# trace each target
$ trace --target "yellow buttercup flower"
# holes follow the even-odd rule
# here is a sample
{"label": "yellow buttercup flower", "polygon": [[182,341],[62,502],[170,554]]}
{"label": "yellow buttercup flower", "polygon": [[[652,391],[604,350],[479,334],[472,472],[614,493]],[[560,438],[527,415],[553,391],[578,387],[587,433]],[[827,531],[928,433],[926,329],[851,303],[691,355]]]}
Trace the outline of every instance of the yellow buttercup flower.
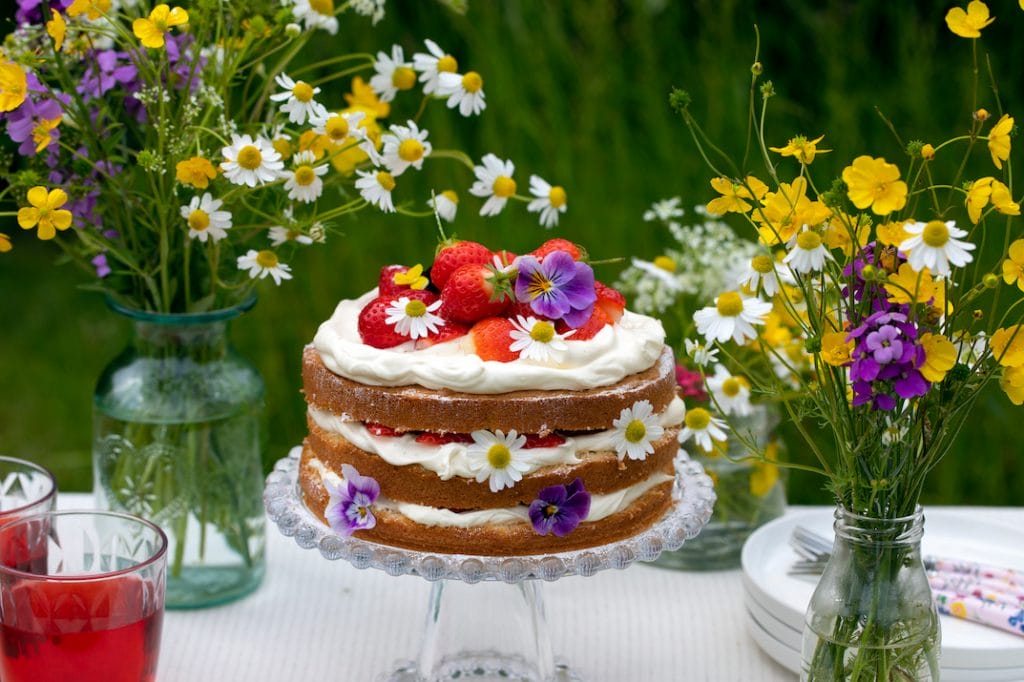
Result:
{"label": "yellow buttercup flower", "polygon": [[886,215],[905,207],[908,189],[906,183],[900,180],[900,172],[897,166],[887,162],[882,158],[873,158],[865,154],[856,158],[852,164],[843,170],[842,177],[848,188],[847,195],[857,208],[864,209],[869,207],[876,215]]}
{"label": "yellow buttercup flower", "polygon": [[364,108],[376,118],[387,118],[390,112],[390,103],[381,101],[370,85],[365,82],[363,78],[356,76],[352,81],[352,92],[343,96],[350,107],[360,107]]}
{"label": "yellow buttercup flower", "polygon": [[186,10],[179,7],[171,8],[166,4],[158,4],[151,12],[148,18],[138,18],[133,23],[133,34],[139,38],[143,46],[150,48],[161,48],[165,46],[165,34],[173,27],[187,24],[189,20]]}
{"label": "yellow buttercup flower", "polygon": [[31,206],[21,208],[18,212],[17,219],[20,226],[24,229],[31,229],[38,226],[38,237],[43,240],[53,239],[57,230],[65,230],[71,225],[72,217],[71,211],[59,208],[69,200],[67,194],[61,189],[56,189],[49,191],[43,186],[35,186],[28,191],[27,200]]}
{"label": "yellow buttercup flower", "polygon": [[790,139],[785,147],[769,147],[770,150],[778,153],[784,156],[792,156],[805,165],[810,165],[813,161],[816,154],[823,154],[828,153],[833,150],[821,149],[817,149],[816,145],[823,139],[824,134],[813,140],[807,140],[802,134]]}
{"label": "yellow buttercup flower", "polygon": [[27,95],[27,77],[25,71],[15,63],[0,63],[0,112],[10,112],[21,106]]}
{"label": "yellow buttercup flower", "polygon": [[1011,145],[1010,140],[1010,134],[1014,125],[1014,119],[1005,113],[989,132],[988,139],[988,147],[994,164],[998,169],[1002,169],[1002,162],[1009,158]]}
{"label": "yellow buttercup flower", "polygon": [[846,256],[852,256],[854,252],[864,246],[867,242],[871,227],[871,222],[866,215],[850,216],[842,212],[837,212],[826,222],[826,230],[824,236],[824,242],[828,249],[841,249]]}
{"label": "yellow buttercup flower", "polygon": [[775,463],[778,458],[779,447],[777,441],[772,440],[765,449],[764,461],[757,461],[753,463],[749,484],[750,493],[757,497],[763,497],[771,492],[779,478],[779,468]]}
{"label": "yellow buttercup flower", "polygon": [[831,210],[820,201],[813,201],[806,197],[807,179],[798,176],[792,183],[780,183],[778,191],[769,193],[764,196],[762,208],[753,212],[753,217],[759,224],[760,242],[768,246],[788,242],[804,225],[813,226],[820,224],[829,218]]}
{"label": "yellow buttercup flower", "polygon": [[897,246],[911,236],[904,228],[906,221],[898,221],[880,224],[876,228],[876,237],[879,242],[886,246]]}
{"label": "yellow buttercup flower", "polygon": [[999,383],[1001,388],[1007,395],[1013,404],[1018,405],[1024,404],[1024,366],[1008,367],[1003,370]]}
{"label": "yellow buttercup flower", "polygon": [[1005,184],[998,180],[993,180],[992,184],[991,203],[997,211],[1005,215],[1020,215],[1020,204],[1013,201],[1009,188]]}
{"label": "yellow buttercup flower", "polygon": [[926,161],[930,161],[934,159],[936,152],[935,147],[929,143],[925,143],[921,148],[920,154],[922,158]]}
{"label": "yellow buttercup flower", "polygon": [[1008,284],[1015,284],[1024,292],[1024,240],[1015,240],[1010,246],[1008,250],[1008,258],[1002,264],[1003,279]]}
{"label": "yellow buttercup flower", "polygon": [[1000,364],[1005,367],[1019,367],[1024,365],[1024,329],[1019,324],[1010,327],[997,329],[993,334],[990,341],[990,345],[993,355]]}
{"label": "yellow buttercup flower", "polygon": [[209,181],[215,178],[217,173],[216,169],[210,161],[202,157],[196,156],[189,159],[176,163],[176,179],[183,184],[197,188],[204,189],[208,187]]}
{"label": "yellow buttercup flower", "polygon": [[754,176],[747,176],[746,180],[747,186],[724,177],[711,178],[710,184],[721,196],[711,200],[707,205],[707,210],[711,213],[717,215],[723,215],[730,212],[745,213],[752,209],[751,199],[760,201],[768,191],[768,186]]}
{"label": "yellow buttercup flower", "polygon": [[993,22],[995,18],[990,18],[989,9],[985,3],[978,0],[972,0],[967,6],[966,11],[959,7],[954,7],[947,12],[945,19],[948,27],[954,34],[966,38],[980,38],[980,30]]}
{"label": "yellow buttercup flower", "polygon": [[792,332],[788,327],[784,325],[781,316],[773,310],[764,319],[765,323],[760,335],[762,341],[771,348],[780,348],[786,346],[792,339]]}
{"label": "yellow buttercup flower", "polygon": [[393,276],[393,282],[397,285],[404,286],[408,286],[412,289],[417,290],[425,289],[429,282],[427,278],[422,275],[423,269],[422,264],[417,264],[403,272],[396,272]]}
{"label": "yellow buttercup flower", "polygon": [[956,364],[957,354],[956,348],[950,340],[939,334],[925,333],[920,337],[919,342],[925,353],[924,362],[919,369],[920,373],[928,382],[935,383],[942,381],[945,376]]}
{"label": "yellow buttercup flower", "polygon": [[852,361],[852,355],[855,345],[854,340],[847,340],[848,333],[844,331],[833,331],[822,334],[820,356],[823,361],[832,366],[839,367],[849,365]]}
{"label": "yellow buttercup flower", "polygon": [[[944,283],[935,281],[928,268],[924,268],[919,272],[914,271],[910,263],[902,263],[896,273],[890,274],[884,287],[889,294],[888,301],[901,304],[910,303],[930,303],[932,307],[942,311],[946,304],[945,287]],[[952,311],[947,309],[947,313]]]}
{"label": "yellow buttercup flower", "polygon": [[111,9],[111,0],[75,0],[67,9],[68,16],[75,17],[85,14],[91,22],[99,18]]}
{"label": "yellow buttercup flower", "polygon": [[992,191],[992,183],[994,178],[990,177],[978,178],[972,183],[968,189],[965,204],[969,218],[973,224],[977,224],[980,219],[982,211],[989,203]]}
{"label": "yellow buttercup flower", "polygon": [[63,15],[56,10],[51,8],[52,16],[51,20],[46,22],[46,29],[48,33],[54,41],[54,49],[58,52],[61,50],[65,37],[67,27]]}
{"label": "yellow buttercup flower", "polygon": [[[337,145],[332,142],[327,145],[332,166],[343,175],[350,175],[358,165],[366,161],[369,157],[366,151],[349,140]],[[368,138],[373,142],[375,147],[380,148],[382,131],[374,110],[363,106],[354,106],[346,109],[341,113],[348,113],[363,112],[365,115],[356,127],[363,129]]]}
{"label": "yellow buttercup flower", "polygon": [[0,253],[10,252],[13,249],[10,238],[7,234],[0,233]]}

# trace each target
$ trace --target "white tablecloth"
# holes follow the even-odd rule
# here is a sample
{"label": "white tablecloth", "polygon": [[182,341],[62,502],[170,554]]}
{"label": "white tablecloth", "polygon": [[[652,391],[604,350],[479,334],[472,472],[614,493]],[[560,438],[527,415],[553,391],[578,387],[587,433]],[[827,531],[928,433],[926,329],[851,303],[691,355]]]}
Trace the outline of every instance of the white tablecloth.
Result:
{"label": "white tablecloth", "polygon": [[[288,682],[304,680],[323,682],[370,682],[396,660],[416,656],[431,584],[415,576],[392,577],[378,570],[360,570],[343,561],[326,561],[317,551],[302,549],[269,523],[267,577],[257,592],[235,603],[198,611],[169,611],[165,618],[158,682]],[[791,682],[795,677],[764,654],[747,633],[740,570],[701,573],[673,571],[640,564],[623,571],[606,571],[589,578],[571,577],[543,585],[551,641],[557,657],[565,659],[590,682],[674,682],[678,680],[720,682]],[[982,519],[1024,525],[1024,509],[959,508]],[[91,496],[68,494],[61,496],[61,507],[90,506]]]}

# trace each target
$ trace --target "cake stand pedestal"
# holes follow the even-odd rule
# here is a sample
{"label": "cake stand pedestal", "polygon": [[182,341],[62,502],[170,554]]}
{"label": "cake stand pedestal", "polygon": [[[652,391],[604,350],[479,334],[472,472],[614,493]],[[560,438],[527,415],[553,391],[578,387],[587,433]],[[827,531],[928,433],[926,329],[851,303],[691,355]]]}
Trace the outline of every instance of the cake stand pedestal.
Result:
{"label": "cake stand pedestal", "polygon": [[378,682],[440,682],[444,680],[471,680],[475,682],[581,682],[583,677],[553,657],[542,597],[542,584],[572,575],[589,576],[607,568],[623,569],[638,561],[653,561],[664,551],[673,551],[698,534],[710,518],[715,498],[711,480],[699,465],[682,454],[676,461],[675,504],[659,521],[645,531],[621,541],[575,551],[538,555],[491,557],[412,551],[339,535],[314,516],[303,504],[297,481],[301,448],[293,448],[288,457],[279,460],[267,480],[263,499],[269,516],[284,535],[292,537],[301,548],[318,550],[326,560],[344,559],[358,568],[374,568],[392,575],[419,575],[432,583],[425,625],[417,660],[396,663],[396,668],[378,677]]}

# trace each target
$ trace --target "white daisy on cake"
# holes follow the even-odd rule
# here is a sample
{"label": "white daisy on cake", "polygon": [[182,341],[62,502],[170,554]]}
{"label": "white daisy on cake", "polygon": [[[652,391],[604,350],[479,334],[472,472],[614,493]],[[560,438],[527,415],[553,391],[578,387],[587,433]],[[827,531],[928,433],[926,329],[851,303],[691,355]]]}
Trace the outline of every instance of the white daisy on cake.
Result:
{"label": "white daisy on cake", "polygon": [[475,196],[488,198],[480,210],[480,216],[490,216],[499,214],[503,209],[509,198],[515,195],[516,189],[516,183],[512,177],[515,167],[511,160],[503,161],[491,152],[482,158],[483,165],[473,167],[477,179],[468,191]]}
{"label": "white daisy on cake", "polygon": [[381,156],[382,162],[389,170],[393,176],[401,175],[408,167],[412,166],[417,170],[421,170],[425,159],[432,152],[432,145],[427,139],[429,132],[425,129],[419,129],[414,121],[409,120],[408,126],[392,125],[387,133],[382,136],[383,146]]}
{"label": "white daisy on cake", "polygon": [[292,14],[296,19],[304,22],[307,29],[322,28],[332,35],[336,35],[338,28],[338,21],[334,14],[334,5],[333,0],[295,0],[292,10]]}
{"label": "white daisy on cake", "polygon": [[439,77],[441,73],[454,73],[458,71],[458,63],[454,57],[443,50],[432,40],[426,38],[424,42],[429,53],[417,53],[413,55],[413,68],[420,73],[418,81],[424,83],[424,94],[428,95],[437,94],[439,85]]}
{"label": "white daisy on cake", "polygon": [[456,73],[440,73],[437,94],[448,97],[446,104],[448,108],[458,108],[461,115],[467,116],[480,114],[486,107],[485,96],[483,90],[483,80],[479,73],[474,71],[470,71],[463,75]]}
{"label": "white daisy on cake", "polygon": [[356,181],[355,185],[360,191],[361,196],[369,203],[378,207],[385,212],[395,212],[391,193],[396,185],[394,178],[390,173],[384,170],[368,171],[357,171],[360,179]]}
{"label": "white daisy on cake", "polygon": [[805,274],[820,271],[824,268],[825,262],[832,257],[823,244],[821,234],[805,226],[790,242],[790,250],[783,260],[796,273]]}
{"label": "white daisy on cake", "polygon": [[275,150],[271,142],[262,136],[252,137],[248,134],[242,135],[232,134],[232,144],[222,149],[222,154],[225,160],[219,165],[226,179],[235,184],[251,187],[276,180],[284,166],[280,153]]}
{"label": "white daisy on cake", "polygon": [[405,61],[403,49],[400,45],[394,45],[390,56],[382,51],[378,52],[374,67],[376,73],[370,80],[369,85],[383,103],[393,101],[399,90],[408,90],[415,86],[416,80],[416,74],[410,63]]}
{"label": "white daisy on cake", "polygon": [[440,326],[445,324],[444,319],[432,313],[442,306],[442,301],[438,299],[429,305],[420,300],[403,296],[393,301],[385,310],[387,315],[385,323],[395,325],[395,331],[403,336],[407,336],[414,340],[427,337],[431,333],[437,333]]}
{"label": "white daisy on cake", "polygon": [[522,474],[529,470],[529,464],[523,460],[523,447],[527,441],[526,436],[517,434],[515,430],[509,431],[507,435],[500,430],[494,432],[479,430],[470,433],[474,442],[468,446],[467,451],[470,469],[475,475],[475,480],[481,483],[487,480],[491,491],[497,492],[505,488],[510,488],[522,479]]}
{"label": "white daisy on cake", "polygon": [[426,203],[443,219],[448,222],[454,221],[457,211],[459,200],[457,193],[453,190],[448,189],[436,195]]}
{"label": "white daisy on cake", "polygon": [[926,223],[920,222],[907,223],[903,227],[904,231],[912,236],[899,244],[899,250],[908,254],[908,261],[916,273],[927,267],[933,275],[948,276],[951,272],[950,265],[962,267],[973,260],[973,256],[968,252],[975,249],[975,245],[960,239],[967,236],[967,232],[955,227],[954,221],[944,221],[934,220]]}
{"label": "white daisy on cake", "polygon": [[652,442],[662,437],[664,430],[662,426],[658,424],[651,403],[647,400],[641,400],[634,403],[631,407],[623,408],[618,418],[612,422],[615,432],[613,439],[614,445],[620,461],[627,457],[632,460],[642,460],[655,451]]}
{"label": "white daisy on cake", "polygon": [[308,150],[300,152],[294,156],[295,170],[283,173],[287,179],[284,186],[288,193],[288,198],[294,200],[305,203],[310,203],[316,200],[323,192],[323,181],[320,176],[324,175],[329,171],[326,165],[314,166],[316,159],[313,152]]}
{"label": "white daisy on cake", "polygon": [[188,205],[181,207],[180,212],[182,216],[187,222],[189,230],[188,237],[205,243],[209,238],[214,243],[226,237],[228,229],[232,228],[232,217],[230,212],[219,210],[223,204],[222,200],[212,198],[211,194],[207,192],[200,197],[194,196]]}
{"label": "white daisy on cake", "polygon": [[694,313],[693,318],[697,325],[698,332],[704,335],[709,342],[724,342],[730,339],[741,345],[757,337],[754,325],[764,325],[764,319],[772,309],[772,304],[754,297],[744,297],[737,291],[723,292],[713,300],[715,305],[706,307]]}
{"label": "white daisy on cake", "polygon": [[530,175],[530,192],[536,198],[527,205],[527,212],[540,212],[540,224],[544,227],[549,229],[557,225],[559,220],[559,213],[564,213],[567,209],[567,196],[565,190],[560,186],[552,186],[537,175]]}
{"label": "white daisy on cake", "polygon": [[509,348],[512,352],[518,352],[521,359],[542,362],[560,362],[568,348],[564,338],[576,331],[574,330],[564,335],[557,333],[553,324],[549,321],[530,317],[516,316],[511,322],[514,328],[509,332],[513,342]]}
{"label": "white daisy on cake", "polygon": [[715,374],[706,378],[706,384],[713,396],[718,407],[727,415],[746,416],[750,414],[752,410],[750,399],[751,390],[749,382],[745,377],[732,375],[724,366],[719,364],[715,368]]}
{"label": "white daisy on cake", "polygon": [[723,441],[728,438],[725,431],[726,423],[722,420],[712,416],[708,410],[697,406],[687,411],[684,420],[684,427],[679,435],[679,442],[684,443],[692,437],[697,445],[707,452],[714,449],[714,441]]}
{"label": "white daisy on cake", "polygon": [[285,90],[270,96],[271,101],[284,102],[280,106],[280,111],[288,114],[290,122],[301,125],[309,118],[326,116],[326,108],[321,104],[315,101],[314,97],[321,92],[321,88],[312,86],[304,81],[295,81],[282,72],[276,77],[275,82]]}
{"label": "white daisy on cake", "polygon": [[237,258],[237,265],[240,270],[247,270],[251,279],[258,278],[262,279],[270,275],[278,286],[282,280],[291,279],[290,266],[279,261],[277,254],[270,250],[260,250],[250,249],[246,254]]}

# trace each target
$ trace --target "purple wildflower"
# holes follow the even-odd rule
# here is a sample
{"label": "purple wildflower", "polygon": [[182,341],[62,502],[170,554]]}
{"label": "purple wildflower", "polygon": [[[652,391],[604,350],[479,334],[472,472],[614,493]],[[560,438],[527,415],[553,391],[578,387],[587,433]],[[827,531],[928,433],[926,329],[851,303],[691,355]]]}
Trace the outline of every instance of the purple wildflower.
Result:
{"label": "purple wildflower", "polygon": [[553,320],[562,319],[571,327],[580,327],[590,318],[596,298],[593,272],[589,265],[574,260],[571,255],[562,251],[554,251],[546,256],[541,262],[531,255],[518,258],[518,273],[515,285],[516,300],[529,303],[533,311],[540,316]]}
{"label": "purple wildflower", "polygon": [[93,53],[92,58],[85,71],[78,87],[78,92],[87,98],[98,98],[117,86],[123,86],[127,92],[132,93],[137,90],[136,80],[138,75],[136,68],[129,57],[128,53],[111,50],[107,50]]}
{"label": "purple wildflower", "polygon": [[853,384],[855,406],[870,403],[875,410],[890,410],[895,408],[896,402],[893,392],[901,398],[907,398],[923,395],[930,387],[918,370],[924,363],[924,349],[917,343],[918,333],[917,327],[908,319],[909,306],[888,304],[889,308],[874,312],[849,333],[848,339],[855,341],[850,370],[850,378]]}
{"label": "purple wildflower", "polygon": [[[15,19],[18,24],[38,24],[43,22],[43,13],[42,0],[17,0],[18,9],[16,10]],[[49,7],[63,12],[69,6],[73,4],[73,0],[49,0]],[[49,20],[49,15],[45,18]]]}
{"label": "purple wildflower", "polygon": [[342,466],[342,475],[344,480],[339,484],[324,481],[329,494],[330,501],[324,513],[329,524],[334,531],[347,536],[358,530],[371,529],[377,524],[371,508],[380,493],[380,487],[376,480],[371,477],[361,476],[355,468],[347,464]]}
{"label": "purple wildflower", "polygon": [[676,364],[675,373],[680,396],[685,399],[691,399],[700,402],[707,402],[708,396],[704,390],[704,376],[699,372],[693,371],[680,364]]}
{"label": "purple wildflower", "polygon": [[206,58],[200,56],[197,62],[193,62],[193,53],[190,47],[194,41],[194,37],[187,33],[168,36],[166,43],[166,51],[170,72],[168,76],[168,84],[177,89],[186,89],[190,92],[195,92],[201,83],[201,74],[206,64]]}
{"label": "purple wildflower", "polygon": [[60,102],[53,99],[43,99],[38,101],[28,98],[20,107],[9,115],[7,123],[7,132],[12,141],[20,143],[17,152],[23,156],[33,156],[48,147],[56,148],[55,142],[60,138],[60,132],[56,124],[61,119],[63,112]]}
{"label": "purple wildflower", "polygon": [[569,486],[557,485],[546,487],[539,492],[538,497],[531,504],[528,511],[535,532],[541,535],[546,535],[550,532],[559,537],[563,537],[574,531],[581,521],[587,518],[590,510],[591,496],[585,489],[581,478],[576,478]]}
{"label": "purple wildflower", "polygon": [[91,259],[91,263],[95,266],[97,277],[101,279],[109,275],[112,271],[108,264],[105,252],[98,255]]}

